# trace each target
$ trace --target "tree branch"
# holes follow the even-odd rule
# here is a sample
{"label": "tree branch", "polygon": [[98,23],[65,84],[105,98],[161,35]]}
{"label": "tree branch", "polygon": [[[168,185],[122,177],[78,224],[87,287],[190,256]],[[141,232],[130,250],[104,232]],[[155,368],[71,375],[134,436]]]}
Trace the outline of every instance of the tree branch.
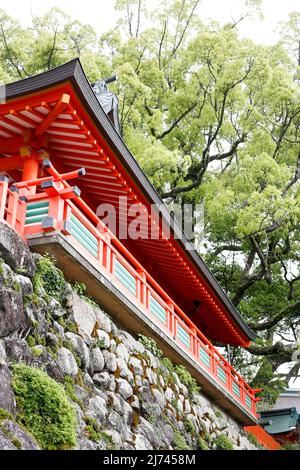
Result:
{"label": "tree branch", "polygon": [[10,61],[13,66],[16,70],[20,78],[22,78],[22,75],[18,66],[14,61],[11,54],[10,49],[8,45],[3,27],[2,23],[1,25],[0,23],[2,37],[3,39],[4,45]]}
{"label": "tree branch", "polygon": [[300,300],[292,305],[289,305],[271,319],[268,321],[259,324],[255,323],[248,323],[250,328],[256,331],[264,331],[269,329],[276,325],[282,320],[287,317],[295,317],[299,316],[300,310]]}
{"label": "tree branch", "polygon": [[163,132],[159,135],[158,134],[157,139],[161,140],[162,139],[172,131],[181,121],[183,119],[197,106],[197,102],[192,105],[177,118],[168,129]]}
{"label": "tree branch", "polygon": [[292,360],[292,356],[295,350],[295,348],[289,345],[285,345],[280,342],[276,342],[274,345],[268,346],[258,346],[254,344],[253,344],[247,348],[247,351],[256,356],[280,356],[283,364],[285,362],[289,362]]}

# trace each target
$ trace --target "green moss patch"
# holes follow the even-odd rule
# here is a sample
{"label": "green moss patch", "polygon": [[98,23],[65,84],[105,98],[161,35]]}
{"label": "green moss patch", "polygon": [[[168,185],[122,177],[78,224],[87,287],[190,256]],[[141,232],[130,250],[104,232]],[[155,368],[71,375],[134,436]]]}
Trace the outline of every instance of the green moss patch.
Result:
{"label": "green moss patch", "polygon": [[13,372],[13,378],[12,385],[16,398],[18,409],[18,419],[31,433],[37,440],[43,449],[66,449],[74,447],[76,443],[76,417],[75,412],[72,406],[69,402],[63,387],[52,379],[42,371],[23,364],[17,364],[12,366]]}

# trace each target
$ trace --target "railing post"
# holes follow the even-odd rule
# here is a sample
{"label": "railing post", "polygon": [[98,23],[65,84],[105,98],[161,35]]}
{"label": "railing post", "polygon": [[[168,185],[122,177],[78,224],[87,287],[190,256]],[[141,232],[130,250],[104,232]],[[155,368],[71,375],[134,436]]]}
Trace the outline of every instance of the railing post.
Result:
{"label": "railing post", "polygon": [[17,223],[16,227],[17,231],[24,240],[26,238],[24,234],[26,216],[27,202],[27,201],[25,197],[20,197],[19,200],[17,214]]}
{"label": "railing post", "polygon": [[4,220],[5,216],[5,211],[7,198],[8,184],[8,178],[4,176],[0,176],[0,220]]}
{"label": "railing post", "polygon": [[176,340],[177,332],[177,319],[175,315],[173,315],[173,336],[174,340]]}
{"label": "railing post", "polygon": [[197,349],[196,332],[196,328],[190,328],[191,332],[192,332],[191,337],[191,351],[193,355],[194,356],[198,359]]}
{"label": "railing post", "polygon": [[99,236],[98,241],[98,256],[97,258],[99,263],[102,268],[103,266],[103,249],[104,243],[103,241]]}
{"label": "railing post", "polygon": [[13,228],[15,228],[17,216],[17,212],[19,199],[19,193],[17,188],[15,187],[11,187],[10,192],[9,190],[7,213],[6,222]]}
{"label": "railing post", "polygon": [[109,264],[109,273],[112,275],[114,275],[114,270],[116,258],[116,254],[111,250],[110,249]]}
{"label": "railing post", "polygon": [[174,336],[174,327],[175,329],[174,320],[174,304],[171,302],[167,302],[167,328],[169,331],[171,336]]}
{"label": "railing post", "polygon": [[61,195],[51,196],[49,194],[49,205],[48,216],[44,218],[48,221],[43,225],[43,229],[46,230],[56,230],[58,226],[57,224],[63,222],[64,210],[64,203],[65,201],[59,196]]}
{"label": "railing post", "polygon": [[240,381],[242,380],[239,380],[240,388],[240,400],[244,405],[245,403],[245,391],[244,384]]}
{"label": "railing post", "polygon": [[64,235],[71,235],[72,226],[72,222],[71,218],[72,214],[72,210],[67,201],[64,201],[63,212],[62,221],[57,225],[60,226],[61,224],[61,230]]}
{"label": "railing post", "polygon": [[232,376],[231,369],[229,364],[226,364],[226,371],[227,379],[226,384],[227,382],[227,387],[230,393],[232,394]]}
{"label": "railing post", "polygon": [[142,270],[137,270],[137,272],[142,279],[137,278],[137,298],[140,303],[146,307],[146,275],[144,271]]}
{"label": "railing post", "polygon": [[215,357],[214,348],[213,346],[209,346],[209,350],[211,354],[211,367],[212,375],[216,377],[217,375],[216,359]]}

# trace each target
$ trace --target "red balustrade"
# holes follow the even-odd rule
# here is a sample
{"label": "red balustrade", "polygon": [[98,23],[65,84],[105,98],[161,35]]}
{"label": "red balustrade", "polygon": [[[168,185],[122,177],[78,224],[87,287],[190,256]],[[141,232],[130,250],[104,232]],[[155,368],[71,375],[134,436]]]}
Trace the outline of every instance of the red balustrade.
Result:
{"label": "red balustrade", "polygon": [[78,195],[76,191],[53,169],[50,176],[34,182],[20,183],[20,190],[42,183],[43,192],[26,196],[27,202],[20,200],[17,190],[10,190],[6,179],[0,180],[0,220],[5,222],[20,234],[23,239],[39,236],[43,236],[46,231],[57,231],[70,240],[71,245],[86,257],[96,268],[104,273],[123,293],[127,298],[133,300],[143,312],[199,366],[207,373],[254,417],[256,417],[256,405],[257,399],[253,390],[224,358],[174,301],[168,295],[155,280],[116,237],[105,227],[101,221]]}
{"label": "red balustrade", "polygon": [[26,209],[26,202],[19,198],[19,193],[13,189],[15,188],[9,189],[8,184],[8,178],[4,177],[1,177],[0,184],[0,222],[5,222],[19,234],[24,239],[24,229]]}
{"label": "red balustrade", "polygon": [[273,437],[264,430],[261,426],[257,425],[258,426],[248,426],[244,427],[244,430],[255,437],[259,444],[260,444],[268,450],[280,450],[281,448],[280,444],[276,441],[275,441]]}

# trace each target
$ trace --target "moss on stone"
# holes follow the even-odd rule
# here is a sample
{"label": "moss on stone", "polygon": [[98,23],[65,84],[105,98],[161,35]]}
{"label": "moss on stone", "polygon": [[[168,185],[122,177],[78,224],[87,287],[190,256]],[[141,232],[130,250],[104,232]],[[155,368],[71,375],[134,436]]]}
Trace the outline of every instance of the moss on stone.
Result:
{"label": "moss on stone", "polygon": [[4,420],[5,419],[14,420],[14,418],[12,414],[2,408],[0,408],[0,421]]}
{"label": "moss on stone", "polygon": [[36,341],[33,335],[29,335],[26,339],[28,346],[32,348],[36,345]]}
{"label": "moss on stone", "polygon": [[61,300],[65,290],[65,280],[62,271],[58,269],[55,265],[55,259],[47,255],[41,258],[36,262],[37,269],[33,278],[33,286],[35,294],[39,294],[42,288],[46,293],[46,295],[54,297],[58,300]]}
{"label": "moss on stone", "polygon": [[173,442],[173,446],[175,450],[192,450],[192,449],[187,443],[185,439],[182,435],[178,430],[173,428],[174,433]]}
{"label": "moss on stone", "polygon": [[15,438],[13,438],[12,441],[11,441],[14,446],[19,450],[23,449],[22,448],[22,445],[19,439]]}
{"label": "moss on stone", "polygon": [[194,435],[196,432],[195,428],[191,420],[187,418],[184,421],[184,425],[186,432],[190,433]]}
{"label": "moss on stone", "polygon": [[84,408],[82,400],[79,398],[77,396],[75,392],[74,386],[76,381],[69,376],[65,376],[64,379],[64,381],[65,391],[67,395],[73,402],[78,404],[82,410]]}
{"label": "moss on stone", "polygon": [[31,350],[33,357],[37,358],[41,356],[43,353],[43,349],[37,346],[35,346],[31,348]]}
{"label": "moss on stone", "polygon": [[220,434],[219,437],[218,435],[214,441],[214,445],[215,444],[217,450],[232,450],[234,449],[232,441],[229,438],[229,437],[224,434]]}
{"label": "moss on stone", "polygon": [[199,436],[197,441],[198,449],[201,450],[210,450],[208,445],[206,441],[200,436]]}
{"label": "moss on stone", "polygon": [[42,371],[23,364],[16,364],[12,366],[13,374],[12,386],[15,394],[18,408],[18,419],[30,431],[40,444],[43,449],[63,449],[75,447],[76,441],[76,416],[73,408],[67,398],[64,388]]}

